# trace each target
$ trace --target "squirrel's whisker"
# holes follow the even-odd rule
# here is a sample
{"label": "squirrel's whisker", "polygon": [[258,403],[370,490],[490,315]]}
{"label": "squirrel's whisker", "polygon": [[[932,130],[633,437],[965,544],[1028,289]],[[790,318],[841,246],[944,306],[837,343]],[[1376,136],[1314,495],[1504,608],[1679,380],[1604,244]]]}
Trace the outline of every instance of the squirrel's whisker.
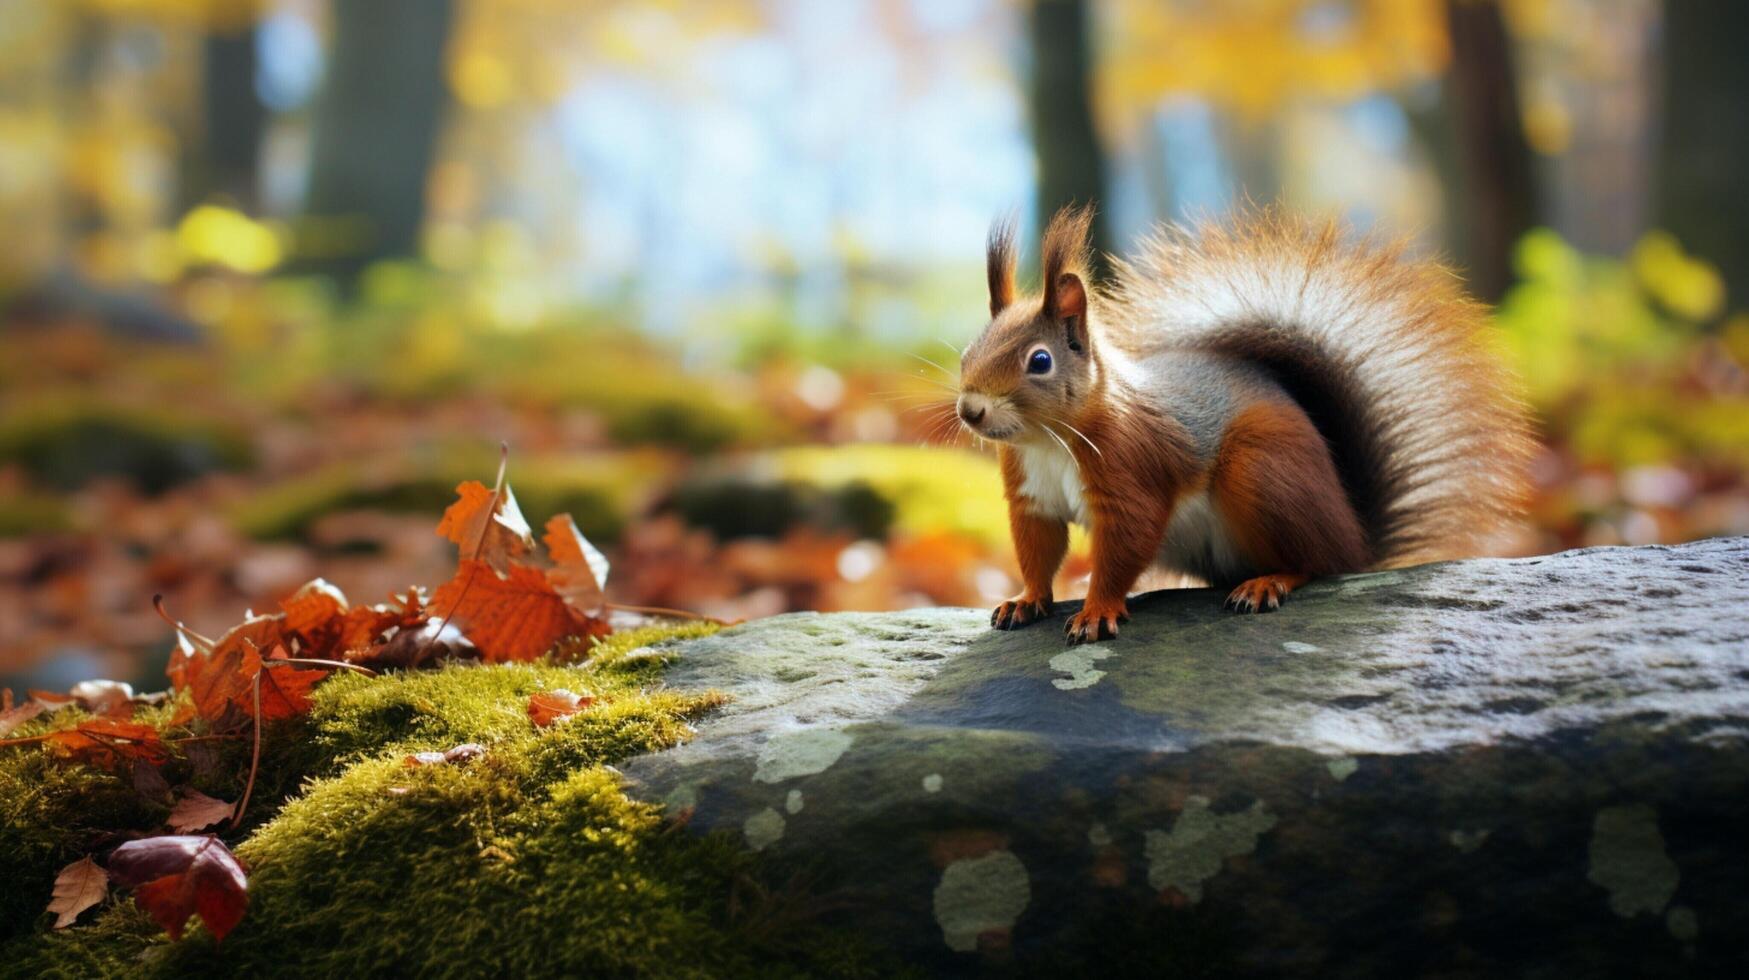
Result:
{"label": "squirrel's whisker", "polygon": [[905,352],[911,357],[942,372],[943,375],[950,378],[956,375],[937,362],[914,352]]}
{"label": "squirrel's whisker", "polygon": [[1077,428],[1060,417],[1050,416],[1051,420],[1063,425],[1080,438],[1098,455],[1103,457],[1103,453],[1096,444]]}
{"label": "squirrel's whisker", "polygon": [[1072,456],[1072,451],[1064,439],[1047,424],[1041,422],[1040,428],[1063,448],[1065,452]]}

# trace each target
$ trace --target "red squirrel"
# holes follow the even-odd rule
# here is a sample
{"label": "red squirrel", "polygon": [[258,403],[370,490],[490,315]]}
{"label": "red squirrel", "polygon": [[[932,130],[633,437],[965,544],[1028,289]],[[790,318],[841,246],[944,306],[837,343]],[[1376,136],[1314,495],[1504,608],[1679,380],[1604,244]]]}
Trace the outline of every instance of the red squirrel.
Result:
{"label": "red squirrel", "polygon": [[1532,438],[1512,376],[1492,349],[1484,307],[1466,297],[1454,275],[1436,264],[1409,259],[1402,246],[1347,241],[1334,223],[1318,225],[1274,210],[1244,214],[1224,227],[1154,233],[1131,262],[1114,259],[1111,285],[1098,290],[1089,278],[1088,209],[1064,209],[1041,236],[1042,296],[1016,295],[1013,225],[999,222],[989,235],[987,265],[991,321],[963,353],[956,409],[962,425],[997,445],[1023,590],[991,613],[995,629],[1014,629],[1048,617],[1072,522],[1090,531],[1092,572],[1085,604],[1065,625],[1069,643],[1111,639],[1127,618],[1126,595],[1154,562],[1230,590],[1226,605],[1236,611],[1273,611],[1292,590],[1316,577],[1454,558],[1523,508]]}

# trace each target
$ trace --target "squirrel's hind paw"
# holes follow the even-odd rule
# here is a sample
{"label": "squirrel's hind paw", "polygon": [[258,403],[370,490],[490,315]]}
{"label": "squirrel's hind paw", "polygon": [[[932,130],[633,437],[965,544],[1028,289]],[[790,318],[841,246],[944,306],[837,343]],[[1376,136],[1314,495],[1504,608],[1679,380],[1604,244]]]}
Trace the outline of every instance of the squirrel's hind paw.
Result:
{"label": "squirrel's hind paw", "polygon": [[1296,574],[1274,574],[1256,577],[1242,583],[1229,594],[1225,603],[1226,608],[1234,611],[1256,613],[1273,611],[1279,608],[1283,599],[1293,590],[1307,581],[1308,576]]}
{"label": "squirrel's hind paw", "polygon": [[1051,600],[1047,598],[1038,598],[1030,599],[1023,597],[1004,601],[995,608],[991,615],[991,626],[997,629],[1004,630],[1016,629],[1051,616]]}

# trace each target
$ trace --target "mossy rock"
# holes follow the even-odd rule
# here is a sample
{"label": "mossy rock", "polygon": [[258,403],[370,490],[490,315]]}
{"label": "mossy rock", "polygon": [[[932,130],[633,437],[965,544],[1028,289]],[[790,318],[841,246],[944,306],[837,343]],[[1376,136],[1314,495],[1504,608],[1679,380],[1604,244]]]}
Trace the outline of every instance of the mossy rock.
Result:
{"label": "mossy rock", "polygon": [[[806,890],[761,888],[756,856],[732,834],[684,834],[660,807],[628,797],[611,763],[686,740],[692,723],[721,700],[710,692],[684,693],[659,687],[664,648],[707,627],[621,633],[593,651],[587,664],[463,665],[376,678],[337,675],[317,688],[313,713],[298,723],[272,728],[249,820],[228,838],[251,871],[248,915],[221,945],[198,927],[178,943],[170,941],[125,897],[113,898],[71,930],[50,933],[44,908],[56,870],[77,857],[163,825],[165,807],[142,800],[129,781],[99,771],[61,766],[34,747],[12,747],[0,759],[0,852],[7,856],[0,975],[25,977],[145,976],[674,976],[868,974],[883,960],[876,948],[817,925]],[[530,694],[559,687],[595,696],[597,705],[565,723],[537,730],[525,714]],[[486,745],[485,755],[468,763],[408,767],[404,756],[466,742]],[[223,779],[202,787],[229,800],[240,790],[240,745],[227,745]],[[22,733],[77,720],[65,712]]]}
{"label": "mossy rock", "polygon": [[[1267,617],[1223,613],[1218,593],[1198,589],[1140,596],[1116,642],[1068,649],[1054,623],[998,634],[981,609],[782,616],[707,635],[624,634],[581,667],[547,663],[328,680],[308,721],[271,735],[257,815],[232,839],[253,870],[251,913],[221,947],[200,931],[171,944],[123,898],[68,932],[50,935],[42,908],[55,869],[93,847],[93,824],[148,831],[160,817],[107,775],[47,771],[39,752],[0,756],[0,851],[9,857],[2,973],[21,976],[336,975],[989,975],[1722,975],[1749,958],[1749,905],[1740,898],[1749,859],[1749,538],[1664,548],[1600,549],[1525,560],[1462,562],[1313,583]],[[598,695],[603,704],[568,724],[537,732],[522,713],[529,693],[557,685]],[[488,755],[466,766],[405,767],[402,755],[464,741],[486,743]]]}
{"label": "mossy rock", "polygon": [[1066,648],[1059,619],[1007,634],[989,629],[987,610],[781,616],[688,643],[667,679],[679,689],[720,689],[732,699],[688,744],[623,764],[643,798],[690,810],[693,831],[736,833],[762,856],[766,874],[804,876],[837,902],[839,921],[932,974],[1276,975],[1690,975],[1720,972],[1749,958],[1749,906],[1740,895],[1749,857],[1749,538],[1665,548],[1601,549],[1523,560],[1455,563],[1313,583],[1270,616],[1235,615],[1209,590],[1156,593],[1131,601],[1132,619],[1113,643]]}
{"label": "mossy rock", "polygon": [[18,463],[42,486],[60,490],[76,489],[101,476],[120,476],[131,480],[143,491],[153,495],[209,472],[244,468],[253,457],[246,434],[234,425],[162,411],[144,412],[100,403],[52,402],[8,406],[5,423],[0,423],[0,463]]}

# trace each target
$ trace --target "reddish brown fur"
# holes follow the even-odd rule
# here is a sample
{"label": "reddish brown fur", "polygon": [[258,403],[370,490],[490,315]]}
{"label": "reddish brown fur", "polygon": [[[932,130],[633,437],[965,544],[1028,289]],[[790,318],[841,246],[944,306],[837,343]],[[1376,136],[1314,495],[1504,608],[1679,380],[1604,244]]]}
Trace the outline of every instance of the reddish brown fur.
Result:
{"label": "reddish brown fur", "polygon": [[1302,410],[1288,403],[1258,402],[1240,410],[1228,425],[1212,471],[1209,486],[1211,504],[1221,515],[1242,549],[1257,568],[1318,576],[1363,570],[1371,564],[1364,531],[1345,494],[1323,439]]}
{"label": "reddish brown fur", "polygon": [[1084,607],[1068,624],[1071,637],[1080,641],[1116,635],[1116,624],[1128,618],[1125,597],[1156,556],[1177,499],[1199,481],[1190,446],[1190,436],[1177,421],[1144,407],[1114,382],[1105,381],[1086,402],[1073,424],[1100,450],[1096,452],[1085,441],[1070,444],[1081,474],[1083,494],[1090,512],[1093,570]]}

